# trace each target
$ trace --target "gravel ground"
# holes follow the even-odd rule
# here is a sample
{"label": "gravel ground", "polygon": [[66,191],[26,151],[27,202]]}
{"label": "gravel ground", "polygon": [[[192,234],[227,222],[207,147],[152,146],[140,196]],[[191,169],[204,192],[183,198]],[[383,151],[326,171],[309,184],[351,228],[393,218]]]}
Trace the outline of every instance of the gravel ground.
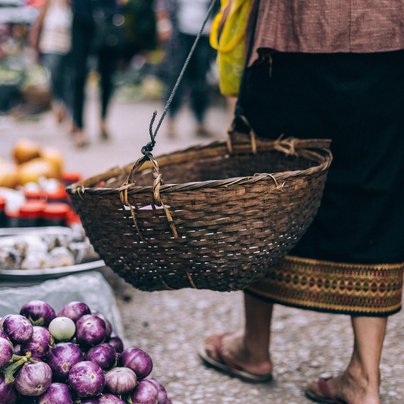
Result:
{"label": "gravel ground", "polygon": [[[130,301],[118,298],[127,337],[130,343],[143,348],[152,355],[155,365],[154,374],[166,387],[175,404],[216,404],[225,403],[256,404],[260,403],[285,404],[297,404],[310,402],[303,397],[302,390],[308,380],[316,380],[320,375],[333,374],[343,370],[350,356],[352,345],[352,334],[349,317],[340,315],[330,315],[277,306],[274,315],[272,345],[272,355],[275,366],[274,381],[266,385],[252,385],[218,373],[201,365],[196,353],[205,335],[215,331],[236,330],[242,323],[242,294],[187,290],[149,293],[141,292],[128,287],[124,290]],[[399,404],[404,402],[404,312],[390,318],[382,363],[382,392],[384,404]]]}

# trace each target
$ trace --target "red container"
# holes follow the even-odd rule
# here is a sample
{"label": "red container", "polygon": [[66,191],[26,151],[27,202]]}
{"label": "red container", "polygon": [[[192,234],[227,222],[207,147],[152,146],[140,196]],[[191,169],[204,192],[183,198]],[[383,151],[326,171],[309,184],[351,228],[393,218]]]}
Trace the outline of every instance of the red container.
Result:
{"label": "red container", "polygon": [[19,213],[19,223],[18,227],[33,227],[41,225],[42,214],[45,207],[45,203],[40,201],[28,201],[20,208]]}
{"label": "red container", "polygon": [[42,214],[42,222],[44,226],[67,226],[67,217],[71,209],[69,205],[65,203],[48,203],[45,207]]}
{"label": "red container", "polygon": [[25,190],[24,193],[25,198],[29,201],[44,201],[46,197],[46,195],[44,191],[38,190]]}
{"label": "red container", "polygon": [[62,179],[66,187],[76,182],[80,181],[81,177],[81,174],[77,172],[64,172],[62,175]]}
{"label": "red container", "polygon": [[5,210],[6,204],[6,200],[2,197],[0,195],[0,227],[6,227],[7,222],[6,217]]}
{"label": "red container", "polygon": [[67,203],[68,201],[68,195],[64,187],[62,185],[58,187],[56,191],[46,193],[46,199],[48,204],[57,203]]}

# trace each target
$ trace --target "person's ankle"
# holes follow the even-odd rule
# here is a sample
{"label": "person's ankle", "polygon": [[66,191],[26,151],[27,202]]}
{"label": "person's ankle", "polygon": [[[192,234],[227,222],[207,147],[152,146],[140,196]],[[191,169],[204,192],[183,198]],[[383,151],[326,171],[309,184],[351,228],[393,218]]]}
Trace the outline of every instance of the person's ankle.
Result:
{"label": "person's ankle", "polygon": [[379,373],[371,375],[367,371],[358,364],[349,367],[344,373],[343,378],[346,385],[357,393],[355,395],[362,397],[363,402],[375,404],[380,403],[380,394],[379,390],[380,384],[380,377]]}
{"label": "person's ankle", "polygon": [[375,387],[379,388],[381,383],[381,379],[380,372],[378,369],[373,372],[367,371],[364,366],[362,366],[360,362],[356,361],[351,363],[345,371],[345,375],[351,380],[358,384],[364,388],[371,387]]}
{"label": "person's ankle", "polygon": [[108,130],[107,123],[105,119],[101,119],[100,122],[100,136],[102,140],[108,140],[110,137],[109,131]]}
{"label": "person's ankle", "polygon": [[268,348],[264,349],[256,349],[260,345],[255,342],[248,340],[244,334],[241,341],[244,354],[245,358],[248,358],[249,362],[254,364],[267,372],[272,371],[272,365],[270,357]]}

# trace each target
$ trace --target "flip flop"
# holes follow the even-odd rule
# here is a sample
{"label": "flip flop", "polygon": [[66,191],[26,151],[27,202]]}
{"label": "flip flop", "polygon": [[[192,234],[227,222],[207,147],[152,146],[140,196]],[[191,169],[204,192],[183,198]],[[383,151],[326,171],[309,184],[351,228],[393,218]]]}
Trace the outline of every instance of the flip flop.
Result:
{"label": "flip flop", "polygon": [[262,375],[249,372],[245,370],[241,367],[224,358],[221,351],[222,344],[222,340],[226,333],[225,334],[215,335],[214,338],[214,346],[217,359],[212,358],[206,351],[204,347],[201,348],[198,353],[199,356],[205,365],[232,377],[235,377],[243,381],[251,383],[266,383],[270,382],[273,378],[272,373],[262,374]]}
{"label": "flip flop", "polygon": [[317,387],[321,394],[316,393],[316,392],[309,388],[305,389],[304,393],[307,398],[314,402],[322,404],[347,404],[347,402],[343,400],[330,398],[331,396],[328,385],[327,386],[327,381],[331,379],[331,377],[327,378],[320,378],[317,382]]}

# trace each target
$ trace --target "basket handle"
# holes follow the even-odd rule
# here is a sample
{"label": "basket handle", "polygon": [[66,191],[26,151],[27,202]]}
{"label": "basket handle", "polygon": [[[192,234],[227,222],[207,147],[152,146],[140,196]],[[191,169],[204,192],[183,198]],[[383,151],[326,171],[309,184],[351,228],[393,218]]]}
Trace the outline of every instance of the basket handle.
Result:
{"label": "basket handle", "polygon": [[136,228],[141,238],[143,239],[141,235],[139,226],[138,225],[136,213],[134,207],[130,203],[128,197],[128,189],[135,184],[134,176],[144,164],[145,162],[150,161],[153,168],[153,184],[152,188],[153,192],[153,205],[162,207],[165,213],[166,218],[174,238],[178,238],[178,233],[171,213],[168,206],[164,204],[161,198],[160,189],[163,184],[162,175],[160,172],[158,162],[149,154],[138,159],[132,167],[125,181],[119,189],[120,197],[122,203],[129,208]]}
{"label": "basket handle", "polygon": [[232,122],[227,132],[228,136],[226,141],[227,149],[229,154],[234,154],[237,143],[242,144],[247,142],[241,140],[242,139],[244,140],[246,135],[248,135],[250,142],[252,155],[257,153],[257,146],[256,135],[254,131],[248,121],[246,117],[242,115],[238,115],[237,118],[241,120],[245,126],[249,128],[248,133],[244,134],[236,131],[235,126],[235,118]]}

